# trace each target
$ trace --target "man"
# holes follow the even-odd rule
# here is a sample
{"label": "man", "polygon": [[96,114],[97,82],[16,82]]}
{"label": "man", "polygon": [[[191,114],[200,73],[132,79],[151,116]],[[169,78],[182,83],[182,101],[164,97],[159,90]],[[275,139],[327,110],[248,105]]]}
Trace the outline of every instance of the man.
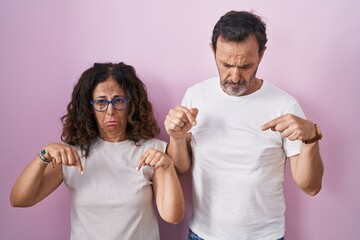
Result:
{"label": "man", "polygon": [[266,26],[259,17],[251,13],[231,11],[222,16],[215,26],[213,32],[211,47],[218,68],[219,76],[197,84],[188,89],[183,99],[182,105],[170,110],[165,121],[165,128],[170,137],[168,152],[173,158],[178,172],[183,174],[191,168],[193,179],[193,212],[190,224],[189,239],[217,240],[222,239],[259,239],[266,240],[283,239],[285,231],[284,217],[285,207],[283,189],[285,159],[289,160],[293,178],[297,185],[307,194],[314,195],[320,191],[322,183],[323,166],[319,150],[318,140],[322,137],[319,126],[306,119],[298,102],[291,96],[263,80],[256,77],[257,70],[266,49]]}

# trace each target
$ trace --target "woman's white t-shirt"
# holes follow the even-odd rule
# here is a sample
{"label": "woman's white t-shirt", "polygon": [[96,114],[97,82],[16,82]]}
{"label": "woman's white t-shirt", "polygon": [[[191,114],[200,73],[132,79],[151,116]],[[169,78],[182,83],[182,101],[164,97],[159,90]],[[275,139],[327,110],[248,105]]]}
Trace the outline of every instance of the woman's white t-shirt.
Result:
{"label": "woman's white t-shirt", "polygon": [[[154,171],[152,167],[144,166],[137,172],[135,168],[143,153],[150,148],[154,148],[160,151],[164,152],[167,144],[159,139],[141,140],[139,147],[131,140],[115,143],[107,142],[97,138],[91,148],[89,158],[81,158],[84,171],[83,175],[80,175],[75,167],[71,167],[63,166],[63,178],[66,185],[71,193],[71,240],[95,239],[110,240],[116,239],[127,240],[133,239],[154,240],[160,240],[157,218],[153,205],[153,197],[152,178]],[[78,148],[79,156],[81,154]]]}

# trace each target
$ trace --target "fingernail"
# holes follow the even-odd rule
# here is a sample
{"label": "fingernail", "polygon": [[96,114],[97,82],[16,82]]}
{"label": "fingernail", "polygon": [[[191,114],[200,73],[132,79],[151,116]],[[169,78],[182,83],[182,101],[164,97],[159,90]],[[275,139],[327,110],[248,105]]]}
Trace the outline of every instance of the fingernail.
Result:
{"label": "fingernail", "polygon": [[136,171],[140,170],[139,169],[139,167],[136,167]]}
{"label": "fingernail", "polygon": [[83,171],[81,171],[80,174],[83,175]]}

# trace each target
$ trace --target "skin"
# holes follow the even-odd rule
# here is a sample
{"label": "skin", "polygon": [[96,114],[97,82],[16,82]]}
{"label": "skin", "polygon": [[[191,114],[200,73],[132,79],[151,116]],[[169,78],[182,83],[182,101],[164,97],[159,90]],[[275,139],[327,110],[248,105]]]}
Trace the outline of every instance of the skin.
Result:
{"label": "skin", "polygon": [[[52,159],[53,164],[45,164],[37,157],[34,158],[19,177],[13,187],[10,197],[11,205],[17,207],[28,207],[36,204],[45,198],[59,186],[63,182],[61,165],[72,166],[77,167],[80,174],[83,174],[83,168],[78,154],[75,148],[62,143],[51,143],[46,146],[47,158]],[[134,171],[139,170],[142,166],[147,165],[154,167],[155,171],[153,177],[153,188],[156,201],[156,205],[160,215],[165,221],[173,224],[177,224],[183,219],[185,207],[183,194],[179,180],[176,173],[172,159],[166,154],[154,149],[148,149],[139,160]],[[98,112],[94,110],[94,114],[99,131],[99,137],[105,141],[112,142],[118,142],[126,140],[126,130],[128,110],[118,111],[110,104],[105,112]],[[126,97],[124,92],[114,79],[110,78],[96,86],[93,92],[93,99],[101,99],[110,100],[116,97]]]}
{"label": "skin", "polygon": [[[244,42],[227,42],[220,36],[217,42],[217,48],[216,53],[210,44],[218,70],[220,79],[220,84],[223,91],[230,96],[242,96],[252,94],[261,88],[262,84],[262,80],[256,77],[257,70],[266,49],[260,55],[258,43],[255,37],[250,35]],[[196,125],[196,118],[200,111],[194,107],[190,109],[183,106],[177,106],[173,109],[170,109],[164,123],[167,132],[170,138],[168,149],[168,154],[173,158],[176,168],[179,173],[185,173],[190,169],[192,160],[190,143],[191,139],[190,129]],[[290,165],[293,179],[299,188],[309,195],[315,195],[321,190],[323,171],[323,165],[320,154],[318,142],[310,144],[303,144],[299,155],[289,157]],[[314,124],[310,121],[291,114],[286,114],[270,121],[259,127],[264,131],[269,130],[280,132],[282,136],[291,140],[307,140],[313,138],[316,134]]]}
{"label": "skin", "polygon": [[264,51],[259,56],[258,51],[258,44],[254,36],[250,36],[248,40],[240,43],[226,41],[220,36],[217,43],[217,52],[214,51],[212,44],[210,46],[214,55],[220,78],[221,89],[227,94],[231,96],[242,96],[250,94],[261,88],[262,81],[256,78],[256,74],[259,63],[261,62]]}
{"label": "skin", "polygon": [[[95,117],[99,131],[99,137],[105,141],[112,142],[118,142],[126,140],[126,129],[128,112],[128,108],[122,111],[118,111],[109,103],[108,109],[104,112],[94,111]],[[93,91],[93,100],[111,100],[117,97],[126,97],[125,93],[113,78],[109,80],[102,82],[97,85]]]}

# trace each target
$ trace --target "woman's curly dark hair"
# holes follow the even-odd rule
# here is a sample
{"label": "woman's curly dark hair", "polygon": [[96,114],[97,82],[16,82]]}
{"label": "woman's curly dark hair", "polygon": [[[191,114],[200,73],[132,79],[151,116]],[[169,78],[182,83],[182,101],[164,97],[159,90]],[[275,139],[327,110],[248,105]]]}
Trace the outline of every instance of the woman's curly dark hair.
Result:
{"label": "woman's curly dark hair", "polygon": [[67,107],[67,114],[61,117],[63,125],[63,131],[61,137],[62,141],[70,145],[78,145],[84,154],[85,158],[89,156],[91,146],[92,142],[96,139],[99,134],[99,130],[96,122],[93,108],[91,104],[93,90],[98,84],[107,80],[112,77],[125,92],[126,97],[130,99],[128,107],[128,117],[126,130],[127,138],[138,144],[140,139],[148,139],[156,137],[159,134],[160,130],[154,117],[152,106],[148,99],[146,87],[138,77],[135,70],[132,66],[120,62],[116,64],[110,63],[96,63],[82,74],[80,78],[74,87],[71,101]]}

